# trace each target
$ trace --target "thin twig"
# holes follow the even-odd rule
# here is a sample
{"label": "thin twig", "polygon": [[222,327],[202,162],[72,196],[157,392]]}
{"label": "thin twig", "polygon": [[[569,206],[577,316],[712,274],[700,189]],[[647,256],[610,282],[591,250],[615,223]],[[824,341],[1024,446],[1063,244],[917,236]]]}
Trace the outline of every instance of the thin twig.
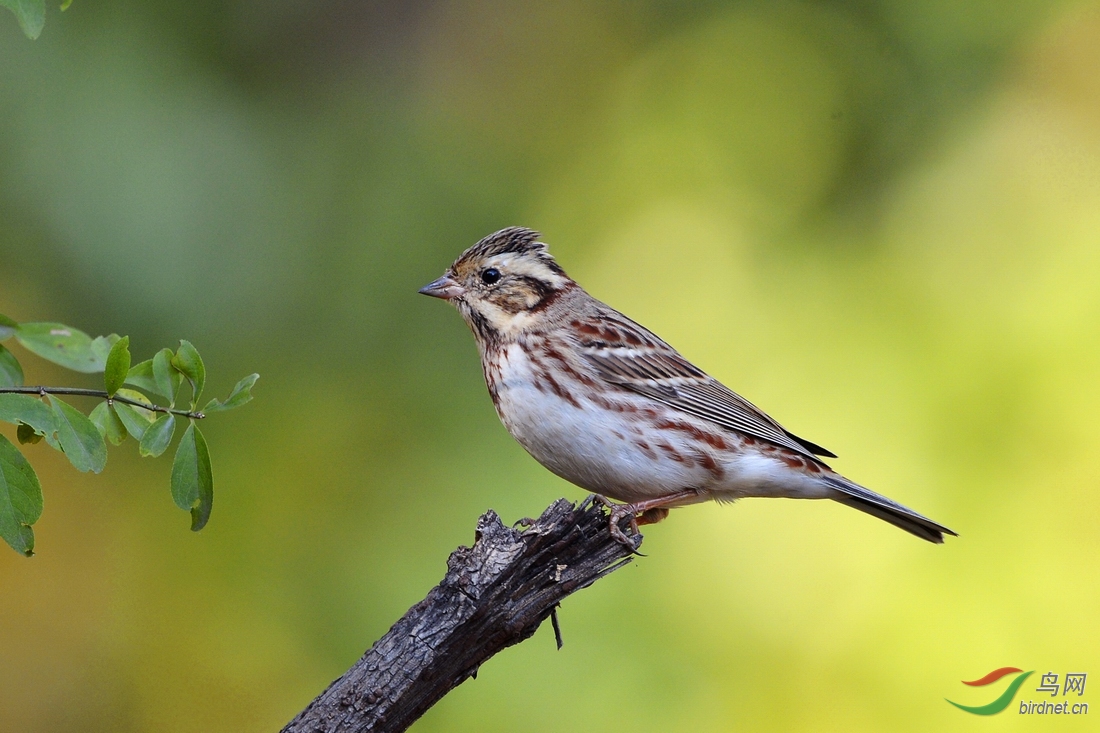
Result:
{"label": "thin twig", "polygon": [[0,387],[0,394],[6,393],[44,396],[48,394],[93,397],[107,400],[108,403],[117,402],[140,408],[152,412],[171,414],[192,419],[201,419],[205,417],[204,413],[175,409],[131,399],[117,395],[111,396],[106,391],[80,388],[36,386],[24,386],[20,387]]}

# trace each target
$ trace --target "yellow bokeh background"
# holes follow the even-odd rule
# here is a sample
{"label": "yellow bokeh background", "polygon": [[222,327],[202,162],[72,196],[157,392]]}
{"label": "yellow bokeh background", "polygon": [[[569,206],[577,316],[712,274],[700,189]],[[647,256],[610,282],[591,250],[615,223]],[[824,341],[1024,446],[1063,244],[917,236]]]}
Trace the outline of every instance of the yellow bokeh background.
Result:
{"label": "yellow bokeh background", "polygon": [[[416,723],[413,731],[869,731],[1089,729],[1090,716],[969,716],[943,701],[983,705],[1005,686],[963,687],[996,667],[1100,674],[1100,474],[1094,449],[1100,418],[1100,4],[1063,2],[641,2],[633,4],[463,2],[77,2],[30,43],[7,13],[0,15],[0,314],[130,335],[137,359],[186,337],[201,349],[218,395],[251,370],[262,374],[252,405],[206,422],[217,492],[210,526],[194,535],[168,495],[169,459],[139,461],[132,443],[114,450],[102,476],[80,475],[45,445],[24,447],[46,495],[33,560],[0,547],[0,731],[263,731],[279,729],[442,577],[448,552],[471,541],[476,517],[491,507],[510,522],[581,491],[547,473],[505,434],[486,396],[472,338],[454,311],[415,293],[476,239],[507,224],[536,227],[566,270],[592,293],[646,325],[792,430],[837,452],[836,469],[960,532],[938,548],[835,503],[751,500],[683,509],[645,532],[647,557],[567,600],[561,611],[565,648],[557,652],[549,629],[493,659]],[[95,385],[14,349],[33,383]],[[1015,700],[1040,700],[1029,680]]]}

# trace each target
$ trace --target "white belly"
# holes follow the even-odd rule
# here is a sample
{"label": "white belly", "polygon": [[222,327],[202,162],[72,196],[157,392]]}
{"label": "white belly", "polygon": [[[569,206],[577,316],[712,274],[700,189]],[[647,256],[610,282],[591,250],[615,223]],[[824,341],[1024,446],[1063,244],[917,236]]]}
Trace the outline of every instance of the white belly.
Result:
{"label": "white belly", "polygon": [[719,450],[686,432],[653,428],[654,418],[635,411],[615,411],[593,403],[586,395],[588,388],[563,375],[554,377],[566,398],[543,382],[541,390],[532,372],[532,364],[517,345],[509,346],[497,387],[497,411],[512,436],[544,467],[582,488],[628,502],[660,497],[686,489],[697,489],[700,501],[712,498],[733,500],[742,496],[826,497],[829,493],[820,483],[784,464],[779,460],[742,446],[738,436],[627,392],[613,398],[619,402],[656,411],[658,418],[668,415],[682,423],[691,423],[713,433],[721,433],[728,446]]}

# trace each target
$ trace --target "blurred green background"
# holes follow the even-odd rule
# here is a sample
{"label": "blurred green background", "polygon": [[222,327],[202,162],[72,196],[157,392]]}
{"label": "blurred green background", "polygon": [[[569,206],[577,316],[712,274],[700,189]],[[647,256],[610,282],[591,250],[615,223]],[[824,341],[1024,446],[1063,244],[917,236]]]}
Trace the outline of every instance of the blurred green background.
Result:
{"label": "blurred green background", "polygon": [[[452,309],[415,293],[469,244],[506,224],[538,228],[569,274],[797,432],[839,453],[838,470],[960,532],[940,548],[835,503],[751,500],[683,509],[645,534],[648,557],[570,599],[560,612],[566,647],[556,652],[549,628],[497,657],[427,714],[414,731],[870,731],[1086,729],[1089,717],[970,716],[944,703],[985,704],[1000,691],[960,685],[997,667],[1100,673],[1100,496],[1100,42],[1100,4],[915,0],[552,3],[259,0],[78,1],[62,16],[53,4],[41,39],[26,41],[10,13],[0,13],[0,311],[20,320],[61,320],[92,333],[130,333],[136,360],[187,337],[203,352],[218,396],[249,371],[262,373],[253,404],[204,425],[213,455],[217,498],[209,528],[195,535],[167,492],[170,460],[138,461],[133,442],[113,451],[104,475],[82,476],[44,445],[28,447],[47,499],[33,560],[0,548],[0,731],[273,731],[289,720],[442,577],[448,552],[472,541],[475,518],[490,506],[510,521],[582,492],[544,471],[505,434],[485,393],[473,339]],[[74,381],[23,352],[29,384]]]}

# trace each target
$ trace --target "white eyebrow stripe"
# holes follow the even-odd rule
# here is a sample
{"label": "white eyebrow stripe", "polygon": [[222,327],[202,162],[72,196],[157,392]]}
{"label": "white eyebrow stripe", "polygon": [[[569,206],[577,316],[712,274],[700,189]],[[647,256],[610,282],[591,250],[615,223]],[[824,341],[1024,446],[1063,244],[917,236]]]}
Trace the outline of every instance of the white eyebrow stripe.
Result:
{"label": "white eyebrow stripe", "polygon": [[540,258],[531,256],[517,256],[511,253],[506,253],[487,258],[486,265],[500,269],[506,275],[516,275],[534,278],[547,283],[555,289],[563,288],[570,282],[568,278],[557,273]]}

